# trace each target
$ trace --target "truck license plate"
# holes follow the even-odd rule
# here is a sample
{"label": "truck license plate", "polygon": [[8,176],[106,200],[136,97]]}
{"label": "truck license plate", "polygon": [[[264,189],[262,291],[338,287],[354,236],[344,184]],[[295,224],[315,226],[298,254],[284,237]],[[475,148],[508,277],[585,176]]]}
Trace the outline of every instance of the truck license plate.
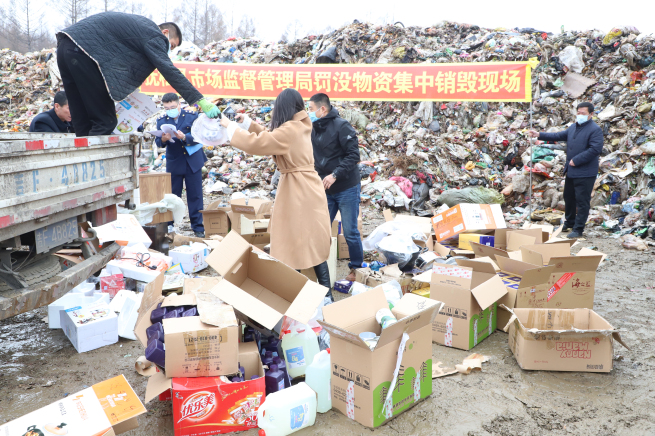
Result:
{"label": "truck license plate", "polygon": [[37,253],[40,253],[48,251],[52,248],[71,242],[78,237],[78,226],[76,217],[73,217],[54,224],[46,226],[36,230],[36,249]]}

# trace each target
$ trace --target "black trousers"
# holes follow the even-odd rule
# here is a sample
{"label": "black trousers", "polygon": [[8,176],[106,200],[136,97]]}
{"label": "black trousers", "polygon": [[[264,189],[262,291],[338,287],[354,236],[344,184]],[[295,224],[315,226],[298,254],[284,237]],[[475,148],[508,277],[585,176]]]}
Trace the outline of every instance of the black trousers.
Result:
{"label": "black trousers", "polygon": [[71,113],[73,127],[77,137],[107,135],[112,134],[117,124],[115,105],[109,94],[107,87],[97,64],[68,38],[63,38],[59,43],[57,50],[57,61]]}
{"label": "black trousers", "polygon": [[566,177],[564,189],[565,213],[565,227],[571,227],[575,232],[583,233],[590,209],[591,195],[596,178],[597,177],[577,178]]}

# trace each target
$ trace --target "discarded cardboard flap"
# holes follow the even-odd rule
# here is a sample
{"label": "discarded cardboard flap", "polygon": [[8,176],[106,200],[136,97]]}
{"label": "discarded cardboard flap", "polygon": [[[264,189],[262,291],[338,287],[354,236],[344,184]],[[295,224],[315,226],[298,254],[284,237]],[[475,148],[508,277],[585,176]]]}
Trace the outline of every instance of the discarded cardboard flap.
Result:
{"label": "discarded cardboard flap", "polygon": [[139,374],[143,376],[149,377],[157,373],[157,369],[156,365],[151,362],[147,360],[145,356],[140,356],[135,363],[135,371]]}

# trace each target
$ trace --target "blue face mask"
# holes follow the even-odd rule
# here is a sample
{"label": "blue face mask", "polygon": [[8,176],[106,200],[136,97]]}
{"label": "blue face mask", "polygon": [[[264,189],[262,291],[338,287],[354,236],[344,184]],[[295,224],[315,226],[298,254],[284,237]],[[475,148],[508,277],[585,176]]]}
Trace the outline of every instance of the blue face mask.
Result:
{"label": "blue face mask", "polygon": [[179,110],[176,108],[172,109],[165,110],[168,117],[174,118],[178,117],[179,113]]}
{"label": "blue face mask", "polygon": [[576,122],[581,125],[582,124],[588,121],[588,116],[586,115],[577,115],[576,118]]}
{"label": "blue face mask", "polygon": [[319,118],[316,116],[316,112],[309,112],[308,115],[312,123],[318,120]]}

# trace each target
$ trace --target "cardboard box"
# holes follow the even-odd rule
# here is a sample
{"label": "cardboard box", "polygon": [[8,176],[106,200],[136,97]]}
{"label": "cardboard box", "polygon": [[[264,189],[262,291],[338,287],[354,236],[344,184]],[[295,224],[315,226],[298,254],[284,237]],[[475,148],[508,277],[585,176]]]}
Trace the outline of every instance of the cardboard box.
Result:
{"label": "cardboard box", "polygon": [[492,265],[484,262],[471,262],[470,266],[465,267],[457,265],[434,264],[430,290],[430,298],[444,302],[445,306],[440,310],[433,323],[433,341],[439,344],[466,350],[471,349],[496,330],[497,314],[498,310],[497,301],[508,293],[501,279],[496,274]]}
{"label": "cardboard box", "polygon": [[57,329],[61,328],[61,323],[60,312],[75,307],[82,307],[99,302],[110,304],[109,294],[97,291],[94,288],[91,295],[79,292],[69,292],[49,305],[48,306],[48,327],[51,329]]}
{"label": "cardboard box", "polygon": [[133,215],[125,214],[118,214],[116,220],[106,224],[94,228],[101,245],[113,241],[122,246],[130,246],[141,243],[147,248],[152,244],[151,240]]}
{"label": "cardboard box", "polygon": [[372,271],[369,267],[356,269],[356,282],[362,283],[372,288],[376,287],[393,280],[399,281],[403,294],[411,292],[412,274],[403,273],[399,268],[397,264],[380,268],[378,272]]}
{"label": "cardboard box", "polygon": [[461,233],[484,230],[489,230],[501,228],[506,228],[501,206],[497,204],[459,204],[432,218],[432,223],[435,233],[437,241],[441,242]]}
{"label": "cardboard box", "polygon": [[337,239],[338,249],[338,259],[348,259],[350,258],[348,245],[344,235],[343,234],[339,234],[336,238]]}
{"label": "cardboard box", "polygon": [[79,353],[85,352],[118,342],[118,317],[105,301],[100,301],[95,303],[84,306],[79,306],[64,310],[59,312],[60,318],[60,324],[65,334]]}
{"label": "cardboard box", "polygon": [[482,245],[490,246],[494,246],[494,236],[478,234],[463,233],[459,235],[459,241],[458,246],[460,249],[471,250],[472,248],[470,243],[475,242]]}
{"label": "cardboard box", "polygon": [[[431,324],[438,309],[438,304],[429,304],[428,300],[414,295],[405,295],[392,311],[399,321],[383,330],[374,317],[377,311],[388,306],[383,289],[377,288],[327,306],[323,308],[324,321],[318,321],[331,335],[332,395],[332,407],[365,426],[376,428],[432,394],[432,363]],[[357,335],[363,332],[373,332],[381,336],[373,350]],[[398,363],[400,372],[394,373]],[[387,400],[390,391],[392,395]]]}
{"label": "cardboard box", "polygon": [[[121,375],[92,386],[74,394],[62,398],[53,403],[0,426],[0,435],[40,435],[65,434],[79,436],[111,436],[118,435],[138,427],[137,417],[147,411],[123,375]],[[61,423],[66,423],[64,427],[56,428]]]}
{"label": "cardboard box", "polygon": [[270,218],[270,214],[274,201],[261,199],[235,199],[230,202],[231,211],[227,214],[230,220],[232,230],[240,234],[242,233],[241,224],[241,217],[242,215],[251,220],[265,219]]}
{"label": "cardboard box", "polygon": [[[163,324],[165,336],[165,353],[166,365],[165,372],[167,377],[201,377],[233,374],[238,371],[237,351],[238,343],[238,323],[232,309],[226,305],[221,306],[223,325],[217,326],[206,324],[201,321],[200,316],[192,317],[163,319]],[[148,285],[143,297],[134,332],[136,337],[145,348],[147,344],[146,329],[151,325],[150,314],[157,306],[161,302],[162,307],[189,305],[196,305],[195,295],[191,294],[162,296],[163,273],[157,279]]]}
{"label": "cardboard box", "polygon": [[[256,343],[239,343],[238,360],[245,371],[246,381],[238,383],[225,383],[219,378],[210,377],[192,378],[177,378],[167,379],[160,371],[149,378],[145,396],[146,404],[161,393],[172,390],[174,432],[176,436],[196,436],[243,431],[257,427],[257,411],[265,399],[265,382],[263,369]],[[253,375],[258,375],[259,379],[249,380]]]}
{"label": "cardboard box", "polygon": [[611,372],[613,364],[613,339],[625,346],[618,331],[597,313],[589,309],[514,309],[509,324],[509,345],[520,367],[525,370],[569,371],[586,372]]}
{"label": "cardboard box", "polygon": [[[340,212],[337,212],[333,221],[331,229],[332,233],[332,237],[337,237],[339,234],[343,235],[343,230],[342,221],[341,217]],[[360,237],[364,238],[363,237],[363,230],[362,211],[360,207],[357,223],[357,226],[360,233]]]}
{"label": "cardboard box", "polygon": [[226,236],[230,229],[230,223],[228,213],[232,210],[231,207],[219,207],[222,201],[218,200],[209,204],[205,209],[200,211],[203,216],[203,222],[206,236],[215,235]]}
{"label": "cardboard box", "polygon": [[261,233],[268,233],[269,229],[270,219],[251,219],[244,215],[240,215],[240,235],[247,235]]}
{"label": "cardboard box", "polygon": [[178,247],[169,250],[169,255],[172,259],[172,265],[180,264],[182,268],[183,273],[187,274],[196,272],[204,269],[208,266],[205,260],[210,251],[209,247],[203,243],[192,243],[189,245],[185,245]]}
{"label": "cardboard box", "polygon": [[263,250],[268,245],[270,245],[270,233],[266,232],[264,233],[255,233],[244,235],[242,235],[243,239],[247,241],[250,244],[258,248],[258,249]]}
{"label": "cardboard box", "polygon": [[397,214],[394,219],[391,212],[388,208],[382,212],[386,222],[393,221],[409,221],[415,223],[425,235],[427,239],[426,242],[417,240],[413,241],[420,247],[427,247],[429,252],[434,250],[434,242],[432,233],[433,231],[431,222],[431,218],[414,216],[401,214]]}
{"label": "cardboard box", "polygon": [[418,275],[413,276],[411,281],[410,288],[409,292],[426,297],[429,297],[429,291],[431,283],[432,275],[432,271],[430,270]]}
{"label": "cardboard box", "polygon": [[214,295],[233,307],[242,320],[249,323],[256,322],[268,329],[274,329],[285,315],[301,323],[308,323],[325,296],[328,290],[300,273],[249,244],[235,232],[230,232],[205,260],[224,278],[211,291]]}

